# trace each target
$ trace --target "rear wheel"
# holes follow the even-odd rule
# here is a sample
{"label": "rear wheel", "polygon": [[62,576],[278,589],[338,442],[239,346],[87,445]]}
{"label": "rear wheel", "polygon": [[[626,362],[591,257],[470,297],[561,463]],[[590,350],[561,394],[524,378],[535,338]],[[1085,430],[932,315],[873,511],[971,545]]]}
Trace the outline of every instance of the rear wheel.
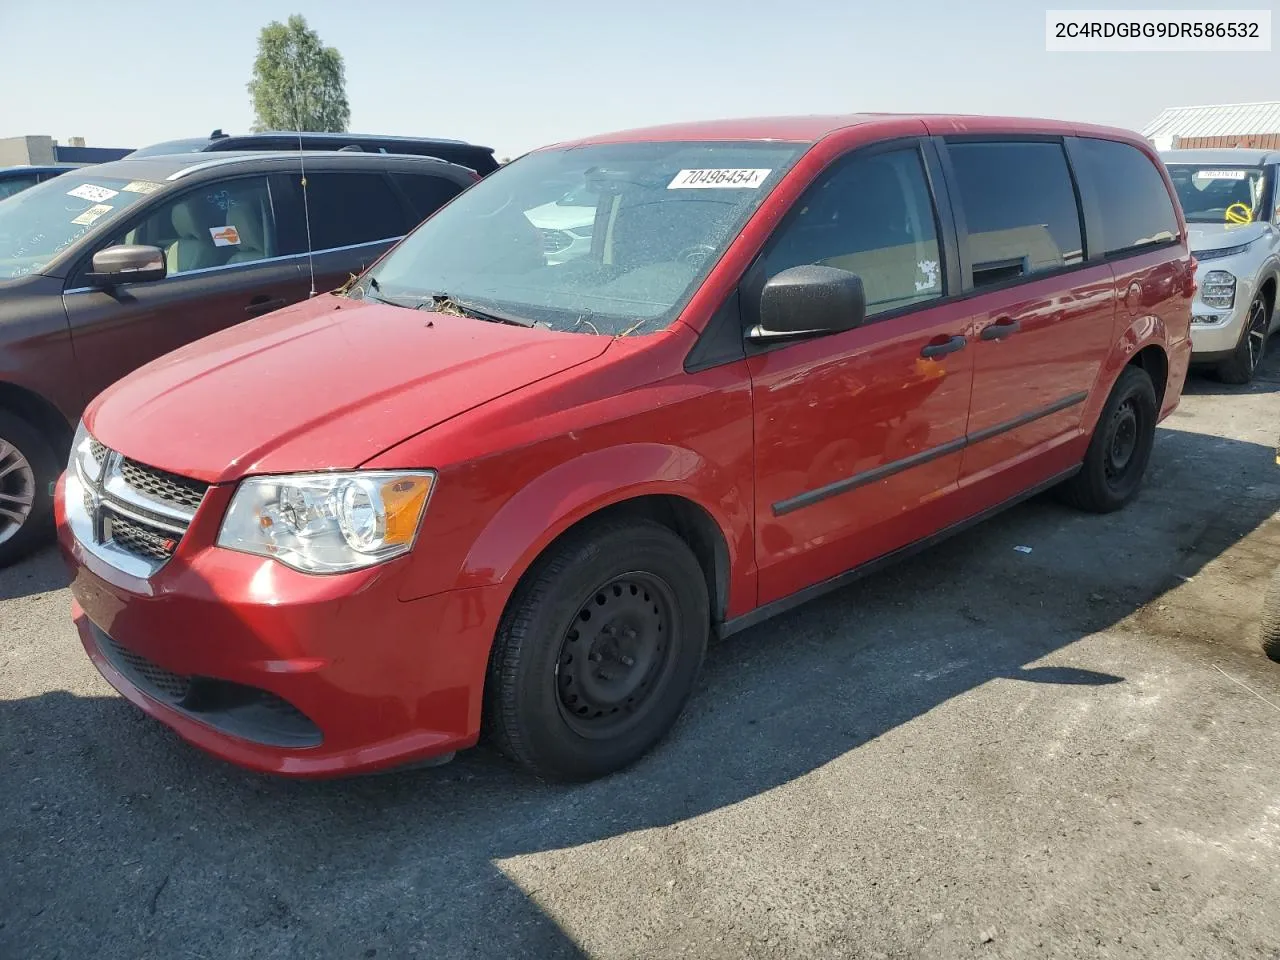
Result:
{"label": "rear wheel", "polygon": [[543,777],[578,781],[601,776],[630,764],[656,744],[675,722],[697,679],[709,635],[709,604],[704,574],[686,543],[667,528],[648,520],[603,523],[555,544],[518,586],[496,636],[486,687],[485,726],[499,749]]}
{"label": "rear wheel", "polygon": [[28,422],[0,409],[0,567],[12,563],[46,541],[51,534],[52,486],[59,473],[57,458],[48,442]]}
{"label": "rear wheel", "polygon": [[1273,575],[1264,602],[1260,633],[1262,649],[1270,659],[1280,662],[1280,568]]}
{"label": "rear wheel", "polygon": [[1241,337],[1231,357],[1220,363],[1217,369],[1218,377],[1225,383],[1241,385],[1251,382],[1265,353],[1270,318],[1265,299],[1259,292],[1250,304]]}
{"label": "rear wheel", "polygon": [[1154,387],[1149,375],[1142,368],[1127,366],[1118,379],[1099,417],[1080,471],[1060,487],[1062,497],[1076,508],[1099,513],[1111,512],[1127,504],[1137,493],[1150,458],[1158,412]]}

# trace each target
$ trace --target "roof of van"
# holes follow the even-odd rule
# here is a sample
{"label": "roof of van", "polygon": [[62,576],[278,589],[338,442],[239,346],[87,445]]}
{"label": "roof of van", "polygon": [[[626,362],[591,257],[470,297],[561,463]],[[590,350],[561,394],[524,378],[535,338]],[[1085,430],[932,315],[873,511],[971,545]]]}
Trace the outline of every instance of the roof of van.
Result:
{"label": "roof of van", "polygon": [[[161,182],[177,180],[206,169],[228,167],[241,164],[300,164],[299,153],[290,151],[246,151],[163,155],[121,159],[82,168],[84,176]],[[392,163],[427,164],[458,170],[457,166],[436,158],[419,155],[326,152],[308,154],[301,159],[307,167],[318,169],[348,168],[367,169]]]}
{"label": "roof of van", "polygon": [[1258,165],[1280,163],[1280,151],[1254,148],[1206,148],[1204,149],[1179,149],[1160,151],[1160,158],[1166,163],[1219,164],[1235,164]]}
{"label": "roof of van", "polygon": [[1098,136],[1134,142],[1143,141],[1138,134],[1126,129],[1054,120],[1019,117],[992,117],[975,115],[864,113],[843,115],[823,115],[740,118],[693,122],[626,130],[583,138],[555,145],[565,147],[595,143],[690,140],[698,141],[769,140],[803,143],[814,143],[829,135],[848,128],[870,125],[901,127],[904,123],[919,122],[933,135],[995,132]]}

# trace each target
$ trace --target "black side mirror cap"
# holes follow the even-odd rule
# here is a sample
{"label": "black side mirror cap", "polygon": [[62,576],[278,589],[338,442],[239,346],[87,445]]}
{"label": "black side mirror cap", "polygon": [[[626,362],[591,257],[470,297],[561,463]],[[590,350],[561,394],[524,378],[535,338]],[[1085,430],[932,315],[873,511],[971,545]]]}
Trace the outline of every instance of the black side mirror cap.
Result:
{"label": "black side mirror cap", "polygon": [[115,245],[99,251],[92,258],[92,271],[86,275],[86,280],[95,286],[109,287],[125,283],[151,282],[163,279],[168,275],[164,251],[157,247],[141,245]]}
{"label": "black side mirror cap", "polygon": [[866,300],[861,277],[848,271],[823,265],[812,264],[793,267],[776,274],[766,282],[761,293],[759,311],[759,323],[746,333],[749,340],[759,343],[818,336],[852,329],[864,323],[866,312]]}

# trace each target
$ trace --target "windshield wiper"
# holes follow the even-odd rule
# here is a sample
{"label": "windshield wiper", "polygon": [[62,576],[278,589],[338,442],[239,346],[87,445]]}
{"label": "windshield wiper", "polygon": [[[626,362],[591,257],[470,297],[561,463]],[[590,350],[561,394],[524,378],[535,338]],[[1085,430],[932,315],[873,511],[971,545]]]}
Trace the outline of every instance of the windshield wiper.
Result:
{"label": "windshield wiper", "polygon": [[438,293],[418,304],[417,309],[429,309],[440,313],[466,317],[479,320],[523,327],[534,327],[534,321],[515,316],[497,313],[485,308],[481,308],[471,302],[460,300],[448,294]]}

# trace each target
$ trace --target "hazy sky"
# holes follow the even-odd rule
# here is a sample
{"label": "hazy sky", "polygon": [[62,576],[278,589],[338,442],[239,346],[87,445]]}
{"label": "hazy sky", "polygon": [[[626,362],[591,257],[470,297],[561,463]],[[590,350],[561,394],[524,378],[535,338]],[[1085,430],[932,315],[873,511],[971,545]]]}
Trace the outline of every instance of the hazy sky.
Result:
{"label": "hazy sky", "polygon": [[[1139,128],[1166,106],[1280,99],[1280,54],[1051,54],[1044,51],[1044,7],[1106,8],[1105,2],[1036,4],[1011,0],[772,0],[701,0],[633,2],[568,0],[461,2],[394,0],[219,0],[196,4],[139,0],[108,4],[69,0],[52,4],[0,0],[0,135],[86,136],[89,145],[133,147],[171,138],[248,130],[252,115],[246,88],[261,26],[299,11],[344,56],[354,132],[457,137],[493,145],[502,156],[573,136],[682,119],[867,110],[1002,113],[1091,121]],[[1115,8],[1195,8],[1197,3],[1131,1]],[[1237,0],[1231,7],[1266,9],[1276,0]]]}

